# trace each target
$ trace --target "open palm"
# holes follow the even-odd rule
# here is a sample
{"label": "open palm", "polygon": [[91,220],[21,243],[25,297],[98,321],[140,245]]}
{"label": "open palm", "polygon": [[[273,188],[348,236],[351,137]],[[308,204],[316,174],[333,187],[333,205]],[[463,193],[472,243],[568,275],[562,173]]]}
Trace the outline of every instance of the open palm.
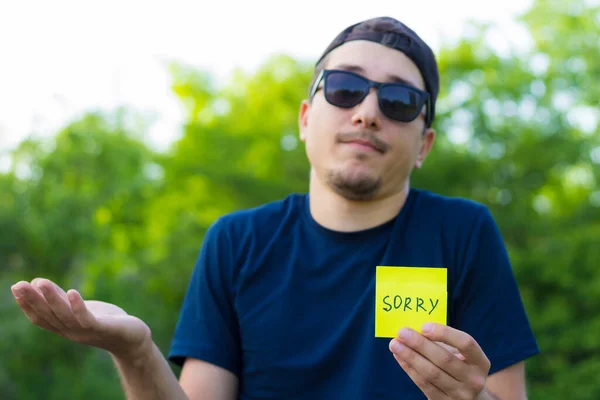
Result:
{"label": "open palm", "polygon": [[150,329],[143,321],[136,317],[129,315],[122,309],[114,304],[91,300],[85,301],[77,291],[72,289],[66,292],[54,283],[46,279],[37,278],[30,283],[23,281],[19,282],[12,287],[13,294],[19,306],[30,321],[37,326],[56,333],[74,342],[99,348],[106,350],[117,356],[124,355],[134,355],[137,351],[141,352],[144,345],[150,341]]}

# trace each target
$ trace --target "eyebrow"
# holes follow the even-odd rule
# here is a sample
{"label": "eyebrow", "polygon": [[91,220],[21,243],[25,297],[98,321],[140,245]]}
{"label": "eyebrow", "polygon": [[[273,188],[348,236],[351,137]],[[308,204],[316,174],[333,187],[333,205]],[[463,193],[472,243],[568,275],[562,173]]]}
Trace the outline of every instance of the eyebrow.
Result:
{"label": "eyebrow", "polygon": [[[419,89],[419,85],[417,85],[411,81],[396,75],[390,74],[387,77],[389,81],[397,83],[401,83],[409,85]],[[341,64],[336,67],[336,69],[341,69],[362,74],[365,74],[365,70],[361,67],[357,65],[349,64]]]}

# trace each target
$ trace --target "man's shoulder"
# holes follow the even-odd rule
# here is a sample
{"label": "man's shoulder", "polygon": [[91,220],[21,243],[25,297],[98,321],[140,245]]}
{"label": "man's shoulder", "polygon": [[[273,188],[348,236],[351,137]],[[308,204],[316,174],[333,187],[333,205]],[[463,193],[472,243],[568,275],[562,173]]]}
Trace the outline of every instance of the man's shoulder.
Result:
{"label": "man's shoulder", "polygon": [[291,218],[295,218],[301,213],[305,203],[306,195],[293,193],[281,199],[275,200],[253,207],[237,210],[223,215],[216,220],[212,229],[226,230],[232,235],[238,236],[248,232],[267,234],[277,228],[283,222]]}
{"label": "man's shoulder", "polygon": [[412,216],[419,224],[423,229],[437,231],[440,229],[457,234],[463,233],[468,234],[482,224],[494,223],[493,218],[487,205],[469,198],[445,195],[425,190],[415,190],[415,204],[412,208]]}
{"label": "man's shoulder", "polygon": [[463,197],[445,195],[422,189],[413,189],[416,196],[418,206],[429,213],[438,213],[447,216],[476,216],[488,212],[488,207],[484,204],[469,198]]}

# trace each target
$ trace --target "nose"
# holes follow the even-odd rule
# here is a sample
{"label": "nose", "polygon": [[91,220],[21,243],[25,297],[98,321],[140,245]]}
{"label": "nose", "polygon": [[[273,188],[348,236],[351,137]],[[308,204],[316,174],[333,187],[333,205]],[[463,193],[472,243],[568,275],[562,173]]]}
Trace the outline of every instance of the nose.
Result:
{"label": "nose", "polygon": [[382,116],[379,107],[376,90],[373,87],[370,92],[362,102],[355,107],[355,111],[352,117],[352,124],[366,129],[376,130],[380,130]]}

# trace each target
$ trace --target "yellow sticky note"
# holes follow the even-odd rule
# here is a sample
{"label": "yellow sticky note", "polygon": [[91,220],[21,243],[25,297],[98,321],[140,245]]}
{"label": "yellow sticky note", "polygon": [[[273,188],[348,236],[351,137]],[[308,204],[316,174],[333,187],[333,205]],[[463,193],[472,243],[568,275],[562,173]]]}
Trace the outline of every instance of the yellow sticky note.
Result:
{"label": "yellow sticky note", "polygon": [[420,333],[423,323],[430,322],[446,324],[447,308],[447,268],[442,268],[389,266],[377,266],[376,273],[375,308],[375,337],[395,338],[402,327],[409,327]]}

